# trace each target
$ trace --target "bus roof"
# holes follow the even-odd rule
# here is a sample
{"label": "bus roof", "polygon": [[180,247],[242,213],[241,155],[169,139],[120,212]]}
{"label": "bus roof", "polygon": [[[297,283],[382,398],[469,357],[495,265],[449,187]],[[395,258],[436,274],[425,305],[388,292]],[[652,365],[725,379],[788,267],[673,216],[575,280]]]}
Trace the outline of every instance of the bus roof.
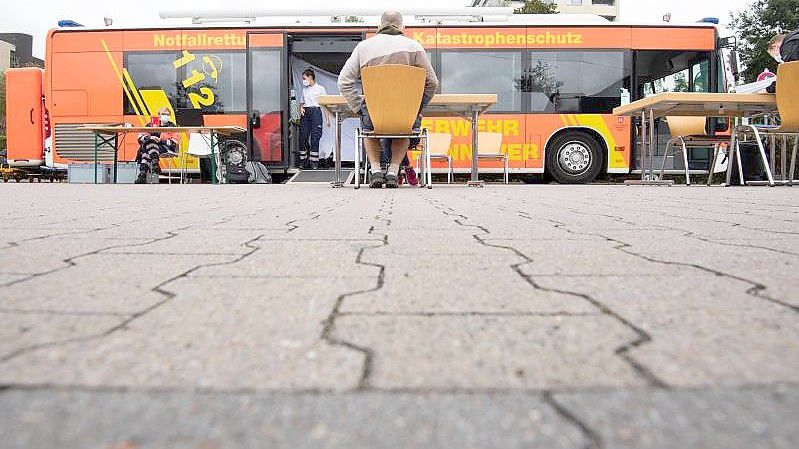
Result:
{"label": "bus roof", "polygon": [[[561,14],[541,15],[515,14],[504,20],[469,21],[465,20],[406,20],[406,27],[474,27],[479,28],[490,27],[525,26],[556,26],[620,27],[695,28],[718,28],[715,24],[704,22],[672,23],[660,22],[612,22],[599,16],[586,14]],[[112,30],[172,29],[257,28],[284,28],[288,29],[305,28],[324,28],[359,29],[377,27],[377,17],[363,17],[364,22],[344,23],[317,20],[313,21],[308,17],[300,17],[293,20],[286,18],[270,18],[271,20],[258,19],[253,22],[212,22],[197,24],[171,19],[163,20],[157,25],[132,27],[128,26],[90,27],[59,27],[58,31],[72,32]]]}

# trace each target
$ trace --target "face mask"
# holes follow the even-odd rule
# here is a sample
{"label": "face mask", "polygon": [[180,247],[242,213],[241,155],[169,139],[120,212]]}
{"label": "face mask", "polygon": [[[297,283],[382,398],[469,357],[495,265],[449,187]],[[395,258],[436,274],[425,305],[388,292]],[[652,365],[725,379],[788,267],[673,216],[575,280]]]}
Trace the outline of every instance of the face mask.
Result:
{"label": "face mask", "polygon": [[169,115],[161,115],[160,117],[161,123],[166,123],[171,121],[171,116]]}
{"label": "face mask", "polygon": [[307,86],[306,87],[310,85],[310,81],[307,79],[303,79],[302,82],[303,86]]}
{"label": "face mask", "polygon": [[775,51],[771,52],[771,50],[769,53],[771,57],[777,61],[779,63],[783,63],[783,60],[779,51]]}

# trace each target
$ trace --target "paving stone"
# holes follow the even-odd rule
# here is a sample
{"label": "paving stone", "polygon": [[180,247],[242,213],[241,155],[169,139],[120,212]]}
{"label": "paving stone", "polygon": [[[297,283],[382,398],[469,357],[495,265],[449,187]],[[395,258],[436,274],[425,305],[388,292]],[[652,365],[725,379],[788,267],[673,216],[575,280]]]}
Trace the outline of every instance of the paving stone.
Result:
{"label": "paving stone", "polygon": [[799,438],[799,428],[792,417],[799,413],[799,390],[795,387],[777,387],[771,388],[733,389],[710,389],[667,391],[635,390],[602,392],[585,392],[554,395],[556,400],[564,406],[599,437],[602,447],[624,449],[704,448],[709,449],[794,449]]}
{"label": "paving stone", "polygon": [[324,289],[303,279],[214,279],[192,278],[174,282],[164,287],[178,296],[130,323],[124,329],[99,339],[47,348],[22,355],[0,366],[0,383],[103,386],[110,385],[123,387],[142,386],[173,388],[184,386],[223,389],[306,389],[317,388],[336,389],[355,388],[362,372],[363,354],[348,348],[330,345],[320,339],[324,324],[338,297],[345,292],[368,287],[369,281],[361,279],[327,280]]}
{"label": "paving stone", "polygon": [[587,442],[576,427],[558,415],[539,396],[522,394],[396,394],[374,393],[338,395],[314,394],[222,394],[167,392],[102,392],[80,391],[71,392],[34,390],[0,393],[0,429],[7,449],[41,449],[58,447],[107,448],[135,447],[143,449],[244,448],[264,447],[289,449],[318,448],[341,449],[354,447],[442,449],[455,447],[481,449],[508,448],[568,449],[585,447]]}
{"label": "paving stone", "polygon": [[34,278],[0,289],[0,309],[47,310],[66,312],[85,312],[138,313],[165,299],[168,295],[152,290],[166,281],[204,264],[220,263],[233,260],[233,256],[208,256],[188,255],[184,256],[105,254],[99,254],[78,259],[75,265],[41,277]]}
{"label": "paving stone", "polygon": [[119,325],[126,317],[120,316],[66,315],[48,313],[44,311],[40,313],[25,313],[0,311],[0,320],[3,324],[0,328],[0,360],[26,349],[99,335]]}
{"label": "paving stone", "polygon": [[335,335],[339,338],[371,349],[375,355],[370,384],[377,388],[553,388],[567,387],[640,386],[645,382],[613,351],[637,338],[630,329],[606,316],[485,317],[481,316],[391,317],[344,316],[337,320]]}

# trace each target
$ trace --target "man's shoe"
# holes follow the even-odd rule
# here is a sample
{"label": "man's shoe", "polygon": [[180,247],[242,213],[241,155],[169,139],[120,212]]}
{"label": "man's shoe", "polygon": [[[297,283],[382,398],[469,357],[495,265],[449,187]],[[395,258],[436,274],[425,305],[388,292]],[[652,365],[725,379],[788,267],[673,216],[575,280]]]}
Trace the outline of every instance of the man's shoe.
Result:
{"label": "man's shoe", "polygon": [[386,180],[385,175],[381,172],[377,172],[379,173],[372,173],[371,176],[369,187],[372,188],[378,188],[376,189],[382,188]]}
{"label": "man's shoe", "polygon": [[314,170],[318,170],[319,168],[319,163],[315,161],[311,161],[313,162],[310,162],[310,169]]}
{"label": "man's shoe", "polygon": [[399,184],[398,185],[398,180],[397,175],[396,175],[392,173],[389,173],[385,175],[385,182],[386,188],[397,188]]}
{"label": "man's shoe", "polygon": [[419,183],[418,177],[415,171],[412,167],[408,166],[405,170],[405,175],[408,182],[411,186],[417,186]]}

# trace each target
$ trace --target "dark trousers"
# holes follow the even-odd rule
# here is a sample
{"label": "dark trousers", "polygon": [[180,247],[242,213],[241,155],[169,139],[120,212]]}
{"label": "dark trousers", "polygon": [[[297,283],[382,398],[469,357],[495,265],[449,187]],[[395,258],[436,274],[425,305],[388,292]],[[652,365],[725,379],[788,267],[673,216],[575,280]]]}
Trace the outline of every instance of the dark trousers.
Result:
{"label": "dark trousers", "polygon": [[305,107],[305,113],[302,117],[300,127],[300,159],[303,161],[308,160],[312,162],[318,162],[319,158],[319,144],[322,134],[322,130],[323,122],[321,109],[317,107]]}
{"label": "dark trousers", "polygon": [[211,161],[210,157],[199,157],[200,179],[202,183],[211,183],[212,176],[211,169]]}
{"label": "dark trousers", "polygon": [[[392,153],[391,146],[392,139],[380,139],[381,147],[381,163],[387,166],[389,165],[392,157]],[[406,154],[400,165],[402,167],[406,167],[410,165],[408,157],[406,152]]]}

